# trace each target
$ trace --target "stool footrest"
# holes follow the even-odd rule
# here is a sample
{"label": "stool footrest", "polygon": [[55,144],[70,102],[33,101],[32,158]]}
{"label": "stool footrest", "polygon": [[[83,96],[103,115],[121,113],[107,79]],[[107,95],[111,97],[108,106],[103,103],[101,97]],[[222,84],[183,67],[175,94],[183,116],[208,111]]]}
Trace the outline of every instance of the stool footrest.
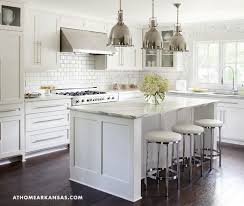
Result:
{"label": "stool footrest", "polygon": [[[204,150],[204,157],[206,157],[210,158],[211,156],[210,152],[211,152],[211,149],[209,148],[205,148],[202,150]],[[217,157],[221,155],[221,152],[218,150],[214,149],[212,150],[213,152],[213,156],[212,154],[213,157]],[[206,152],[208,152],[208,154],[205,153]]]}
{"label": "stool footrest", "polygon": [[[150,168],[147,172],[147,177],[155,180],[159,180],[161,181],[166,179],[166,169],[160,168],[158,169],[159,173],[159,177],[157,177],[157,168]],[[169,180],[174,180],[178,178],[177,171],[171,168],[169,168]]]}

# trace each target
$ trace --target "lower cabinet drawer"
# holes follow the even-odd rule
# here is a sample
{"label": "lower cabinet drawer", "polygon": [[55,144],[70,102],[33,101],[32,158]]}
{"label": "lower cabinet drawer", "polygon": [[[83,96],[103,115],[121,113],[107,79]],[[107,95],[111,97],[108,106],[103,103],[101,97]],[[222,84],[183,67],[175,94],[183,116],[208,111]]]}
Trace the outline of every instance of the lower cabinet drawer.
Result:
{"label": "lower cabinet drawer", "polygon": [[37,114],[29,115],[26,116],[26,132],[28,132],[38,130],[51,128],[69,125],[69,111],[65,111],[67,112],[52,112],[45,114],[46,113],[41,114]]}
{"label": "lower cabinet drawer", "polygon": [[54,130],[48,131],[44,130],[44,132],[27,132],[26,135],[26,152],[31,152],[46,149],[54,147],[63,145],[68,144],[69,140],[68,138],[69,136],[69,132],[68,128],[64,128],[56,131]]}

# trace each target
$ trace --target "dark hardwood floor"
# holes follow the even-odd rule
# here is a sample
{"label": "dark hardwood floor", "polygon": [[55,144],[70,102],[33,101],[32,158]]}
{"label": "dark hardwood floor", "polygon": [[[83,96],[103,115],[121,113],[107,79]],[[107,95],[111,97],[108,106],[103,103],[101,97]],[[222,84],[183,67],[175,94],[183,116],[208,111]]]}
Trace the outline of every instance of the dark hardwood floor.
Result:
{"label": "dark hardwood floor", "polygon": [[[0,166],[0,206],[34,206],[38,205],[45,206],[49,205],[68,206],[74,205],[87,206],[128,206],[132,205],[139,206],[162,206],[164,205],[171,206],[239,206],[244,205],[244,149],[226,146],[223,149],[223,168],[219,169],[216,162],[215,169],[210,173],[205,173],[204,178],[199,178],[199,170],[194,170],[194,183],[189,186],[186,172],[182,182],[181,194],[177,193],[175,183],[171,184],[170,195],[167,201],[163,194],[164,190],[163,183],[158,188],[152,181],[147,192],[143,188],[143,199],[134,204],[116,197],[110,195],[69,181],[69,158],[67,150],[43,156],[30,159],[24,164],[19,162],[4,166]],[[82,195],[84,199],[77,201],[48,201],[12,200],[13,195]]]}

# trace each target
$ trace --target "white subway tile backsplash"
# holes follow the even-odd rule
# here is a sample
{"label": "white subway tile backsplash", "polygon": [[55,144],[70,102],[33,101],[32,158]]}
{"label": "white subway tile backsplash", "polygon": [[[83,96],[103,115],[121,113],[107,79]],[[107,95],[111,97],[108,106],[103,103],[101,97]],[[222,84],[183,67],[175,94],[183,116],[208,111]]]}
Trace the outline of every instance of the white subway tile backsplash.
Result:
{"label": "white subway tile backsplash", "polygon": [[[97,86],[101,89],[111,89],[112,83],[137,83],[142,80],[145,74],[150,73],[146,71],[113,71],[99,70],[95,70],[95,60],[94,56],[86,54],[81,54],[77,55],[73,54],[62,54],[60,58],[60,68],[55,71],[39,72],[25,72],[25,88],[26,92],[31,92],[35,91],[39,89],[41,85],[53,85],[59,88],[76,87],[84,87]],[[153,72],[157,73],[169,79],[173,88],[177,78],[184,76],[182,72],[170,71],[154,70]]]}

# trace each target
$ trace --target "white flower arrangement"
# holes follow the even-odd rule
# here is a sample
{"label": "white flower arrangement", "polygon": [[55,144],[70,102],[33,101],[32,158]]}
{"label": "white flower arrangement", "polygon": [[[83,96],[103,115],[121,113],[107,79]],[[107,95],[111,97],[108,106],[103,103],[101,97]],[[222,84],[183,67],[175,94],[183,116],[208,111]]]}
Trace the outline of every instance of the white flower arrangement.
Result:
{"label": "white flower arrangement", "polygon": [[139,87],[140,91],[142,91],[147,101],[154,104],[158,104],[164,100],[165,96],[165,94],[168,90],[168,80],[156,74],[147,74],[144,78],[144,79],[140,86]]}

